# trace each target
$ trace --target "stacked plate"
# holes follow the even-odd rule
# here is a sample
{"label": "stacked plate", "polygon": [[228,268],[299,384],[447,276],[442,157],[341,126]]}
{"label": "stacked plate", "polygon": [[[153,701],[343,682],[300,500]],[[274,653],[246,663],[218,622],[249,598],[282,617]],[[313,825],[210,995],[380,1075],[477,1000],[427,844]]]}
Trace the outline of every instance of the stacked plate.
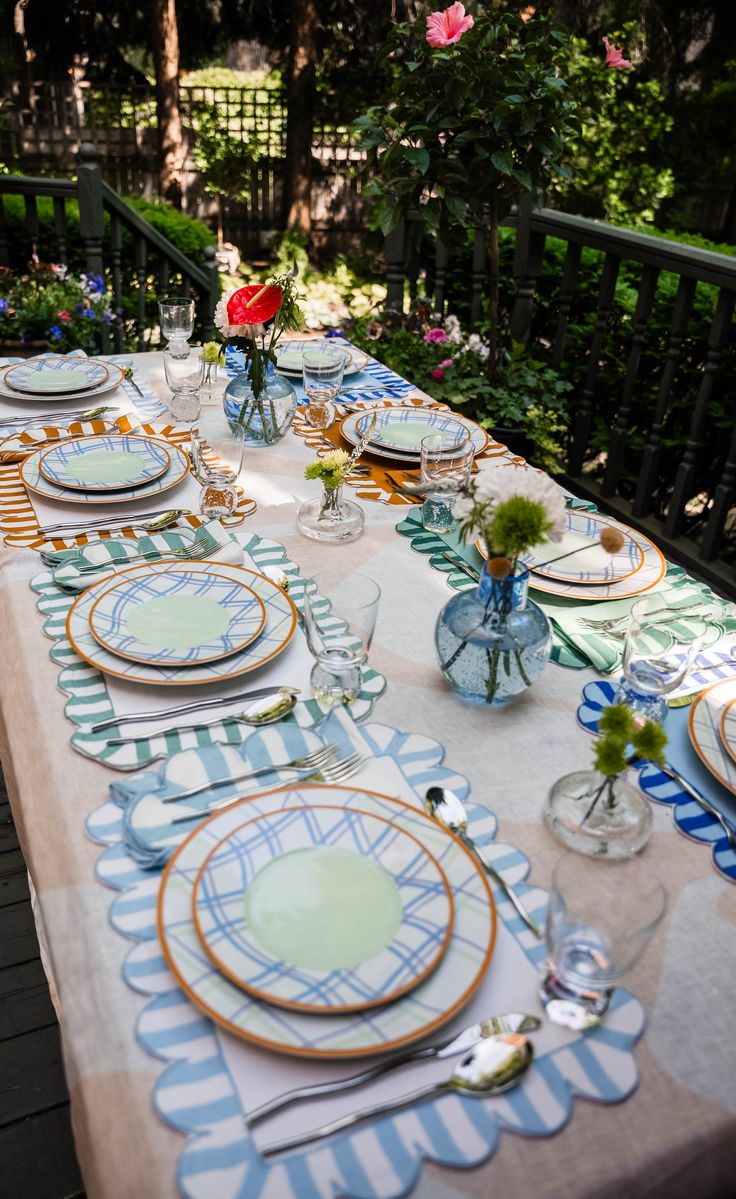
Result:
{"label": "stacked plate", "polygon": [[0,397],[19,402],[51,402],[58,403],[60,398],[70,397],[87,400],[116,388],[124,378],[123,370],[115,364],[91,358],[42,356],[9,366],[0,371]]}
{"label": "stacked plate", "polygon": [[161,946],[171,969],[188,998],[221,1025],[245,1040],[291,1055],[327,1058],[359,1057],[384,1052],[418,1040],[453,1017],[471,998],[486,972],[494,947],[497,914],[482,867],[455,837],[421,811],[384,795],[350,786],[306,785],[255,795],[210,816],[178,850],[165,871],[159,895],[158,922]]}
{"label": "stacked plate", "polygon": [[303,355],[305,351],[326,348],[343,352],[347,359],[344,372],[346,376],[360,372],[368,363],[369,357],[366,353],[348,345],[342,340],[315,339],[304,341],[288,341],[276,346],[277,369],[279,373],[294,377],[301,377],[303,369]]}
{"label": "stacked plate", "polygon": [[30,490],[48,498],[73,503],[89,503],[114,504],[152,497],[175,486],[185,478],[189,469],[189,460],[182,450],[156,438],[117,434],[101,434],[63,441],[49,449],[40,449],[25,459],[20,468],[21,479]]}
{"label": "stacked plate", "polygon": [[368,412],[355,412],[344,419],[339,429],[348,443],[356,446],[369,429],[375,416],[376,421],[366,450],[377,457],[419,466],[422,439],[434,433],[440,433],[461,439],[464,433],[468,433],[476,455],[483,453],[492,440],[486,431],[473,421],[457,414],[435,409],[425,409],[414,405],[398,406],[393,405]]}
{"label": "stacked plate", "polygon": [[[530,586],[541,592],[593,601],[611,600],[630,597],[648,591],[659,583],[666,570],[665,560],[659,549],[644,535],[612,518],[593,513],[569,510],[566,515],[566,531],[560,543],[546,542],[522,555],[521,560],[531,573]],[[612,556],[600,545],[600,533],[607,527],[617,528],[624,540],[622,548]],[[482,540],[475,545],[484,558],[488,556]]]}
{"label": "stacked plate", "polygon": [[298,618],[292,600],[273,581],[248,569],[217,562],[182,561],[147,564],[129,568],[93,584],[76,599],[67,616],[67,638],[77,654],[103,673],[135,682],[157,685],[199,685],[236,677],[258,668],[281,653],[292,639]]}
{"label": "stacked plate", "polygon": [[689,732],[692,744],[705,766],[717,780],[736,796],[736,678],[720,680],[707,688],[692,702],[689,715]]}

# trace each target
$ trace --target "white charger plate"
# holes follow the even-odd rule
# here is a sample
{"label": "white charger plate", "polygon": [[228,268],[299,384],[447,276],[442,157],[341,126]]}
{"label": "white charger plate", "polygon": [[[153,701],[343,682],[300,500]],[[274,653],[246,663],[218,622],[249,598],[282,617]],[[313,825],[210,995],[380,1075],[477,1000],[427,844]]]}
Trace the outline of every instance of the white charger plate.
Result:
{"label": "white charger plate", "polygon": [[16,392],[25,393],[34,397],[52,395],[56,397],[60,394],[82,392],[104,384],[109,376],[109,364],[93,359],[79,356],[71,357],[48,355],[30,359],[7,366],[3,378],[6,386]]}
{"label": "white charger plate", "polygon": [[159,477],[134,487],[117,488],[113,491],[77,490],[53,482],[43,476],[40,466],[41,460],[49,451],[45,448],[33,453],[19,466],[20,479],[29,490],[52,499],[74,504],[118,504],[154,496],[166,491],[175,486],[185,478],[190,468],[188,456],[177,446],[162,440],[163,445],[171,457],[171,464]]}
{"label": "white charger plate", "polygon": [[199,825],[173,855],[164,872],[159,891],[157,918],[160,945],[173,975],[189,999],[216,1022],[236,1036],[266,1048],[294,1056],[324,1059],[364,1057],[397,1049],[417,1041],[448,1022],[467,1004],[486,974],[495,945],[496,915],[493,897],[482,868],[456,837],[420,810],[379,793],[342,786],[329,787],[315,784],[281,789],[276,797],[281,808],[323,803],[351,808],[389,819],[397,827],[416,837],[436,859],[448,879],[455,901],[455,925],[448,949],[436,969],[416,988],[389,1005],[367,1011],[336,1015],[292,1012],[251,997],[222,974],[201,947],[194,922],[192,904],[195,878],[211,850],[246,819],[274,809],[274,792],[250,796]]}

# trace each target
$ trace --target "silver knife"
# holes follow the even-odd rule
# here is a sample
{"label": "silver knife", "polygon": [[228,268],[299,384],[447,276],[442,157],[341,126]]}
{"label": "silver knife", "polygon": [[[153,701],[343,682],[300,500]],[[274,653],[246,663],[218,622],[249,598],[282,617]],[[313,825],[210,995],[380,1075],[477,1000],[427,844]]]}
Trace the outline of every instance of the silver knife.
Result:
{"label": "silver knife", "polygon": [[282,684],[275,685],[220,698],[213,698],[192,702],[164,710],[142,713],[134,713],[108,718],[90,725],[79,727],[79,731],[89,735],[110,728],[150,720],[157,721],[208,709],[214,709],[243,701],[264,698],[282,690]]}
{"label": "silver knife", "polygon": [[248,1114],[247,1123],[251,1126],[293,1103],[355,1088],[396,1068],[414,1061],[461,1056],[485,1038],[504,1033],[520,1033],[538,1030],[542,1022],[535,1016],[514,1012],[491,1017],[467,1028],[456,1036],[438,1044],[396,1054],[362,1072],[345,1078],[295,1089],[276,1097]]}
{"label": "silver knife", "polygon": [[108,519],[92,522],[77,521],[63,522],[39,527],[39,533],[43,535],[59,535],[64,531],[84,532],[89,531],[103,531],[115,528],[140,527],[143,522],[148,522],[156,518],[164,517],[170,514],[172,520],[186,514],[183,510],[176,510],[166,509],[118,517],[112,516]]}

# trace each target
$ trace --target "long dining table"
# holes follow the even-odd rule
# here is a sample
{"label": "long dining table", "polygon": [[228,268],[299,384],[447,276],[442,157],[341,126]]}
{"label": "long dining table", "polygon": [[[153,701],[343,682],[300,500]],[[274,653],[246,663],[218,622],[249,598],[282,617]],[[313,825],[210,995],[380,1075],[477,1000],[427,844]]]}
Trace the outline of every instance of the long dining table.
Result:
{"label": "long dining table", "polygon": [[[120,972],[129,944],[109,923],[111,892],[96,875],[101,848],[85,833],[85,822],[105,800],[116,773],[72,749],[64,698],[29,582],[41,569],[36,551],[0,546],[0,752],[14,819],[34,891],[35,919],[60,1022],[75,1141],[89,1199],[169,1199],[178,1193],[177,1168],[186,1137],[158,1116],[151,1097],[166,1063],[145,1051],[134,1032],[147,998],[127,985]],[[554,1135],[526,1136],[504,1128],[492,1153],[479,1144],[475,1161],[463,1170],[442,1163],[442,1153],[426,1152],[412,1192],[421,1199],[498,1196],[520,1199],[655,1199],[723,1199],[733,1193],[736,1158],[736,1037],[733,1030],[736,981],[736,888],[713,869],[708,848],[680,835],[668,807],[653,806],[654,832],[644,853],[670,892],[667,913],[650,946],[624,983],[646,1012],[646,1029],[632,1048],[635,1076],[620,1103],[598,1103],[576,1095]],[[274,447],[247,449],[240,483],[258,505],[242,527],[282,544],[306,577],[318,577],[324,589],[355,571],[370,575],[381,587],[380,613],[369,663],[388,680],[369,718],[381,725],[434,738],[444,746],[446,764],[470,779],[473,800],[496,813],[498,840],[518,848],[531,860],[531,882],[545,889],[562,848],[541,821],[545,797],[558,777],[591,764],[591,735],[575,720],[583,687],[601,677],[592,669],[572,670],[551,661],[532,687],[506,707],[491,711],[462,703],[444,681],[437,665],[433,637],[436,616],[451,594],[443,574],[430,568],[394,528],[406,510],[365,501],[365,534],[348,545],[327,545],[305,538],[296,530],[295,509],[319,487],[303,477],[313,451],[292,431]],[[133,355],[136,374],[166,399],[161,354]],[[195,1193],[220,1198],[212,1185]]]}

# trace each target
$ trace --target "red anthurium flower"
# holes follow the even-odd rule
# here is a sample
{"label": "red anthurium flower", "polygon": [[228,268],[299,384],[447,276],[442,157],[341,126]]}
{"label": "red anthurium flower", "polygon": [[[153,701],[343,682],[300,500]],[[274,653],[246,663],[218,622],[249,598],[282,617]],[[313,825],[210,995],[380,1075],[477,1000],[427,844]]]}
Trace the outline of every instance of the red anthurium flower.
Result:
{"label": "red anthurium flower", "polygon": [[622,48],[618,48],[611,44],[607,37],[603,37],[602,40],[606,50],[605,66],[616,69],[629,69],[634,65],[623,57]]}
{"label": "red anthurium flower", "polygon": [[243,287],[234,292],[227,302],[227,312],[230,325],[254,325],[263,323],[273,318],[279,309],[282,298],[282,290],[276,286],[255,284]]}
{"label": "red anthurium flower", "polygon": [[427,18],[427,27],[426,40],[433,48],[443,48],[459,41],[462,35],[475,24],[472,15],[466,15],[464,6],[461,2],[456,2],[442,12],[431,13]]}

